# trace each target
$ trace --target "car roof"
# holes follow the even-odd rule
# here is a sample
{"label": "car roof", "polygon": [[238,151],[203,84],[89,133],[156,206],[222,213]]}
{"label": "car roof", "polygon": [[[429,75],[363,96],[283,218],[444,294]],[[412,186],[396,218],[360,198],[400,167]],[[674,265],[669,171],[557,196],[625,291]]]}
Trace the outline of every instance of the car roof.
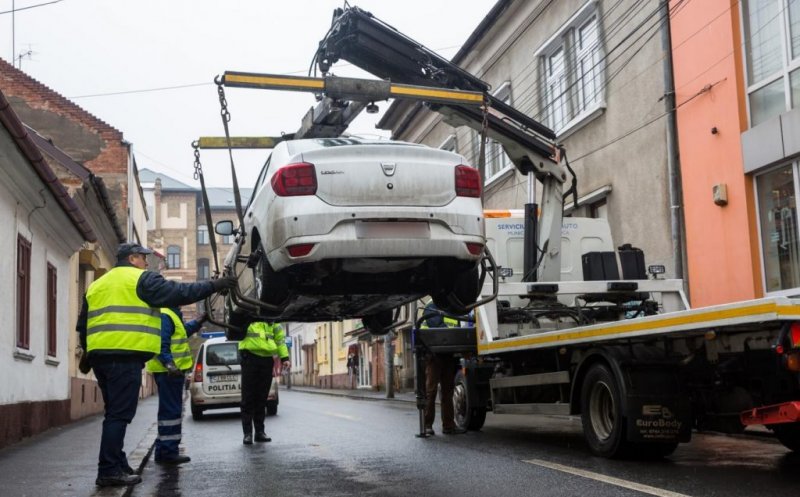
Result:
{"label": "car roof", "polygon": [[209,345],[225,343],[239,343],[239,341],[233,340],[229,340],[225,337],[215,337],[207,339],[204,343],[204,344]]}

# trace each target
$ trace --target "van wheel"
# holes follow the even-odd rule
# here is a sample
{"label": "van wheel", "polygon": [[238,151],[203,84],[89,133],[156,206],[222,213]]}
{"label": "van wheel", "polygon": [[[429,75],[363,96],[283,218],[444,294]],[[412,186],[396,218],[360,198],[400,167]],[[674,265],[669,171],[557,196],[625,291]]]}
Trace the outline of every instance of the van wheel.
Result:
{"label": "van wheel", "polygon": [[260,256],[253,270],[254,276],[255,296],[263,302],[274,305],[280,305],[288,299],[289,295],[289,278],[285,273],[275,272],[272,268],[267,259],[266,254],[260,244],[259,249]]}
{"label": "van wheel", "polygon": [[459,371],[456,376],[453,398],[456,425],[463,429],[476,431],[481,429],[485,422],[486,416],[486,407],[471,406],[469,402],[466,377]]}
{"label": "van wheel", "polygon": [[202,409],[198,407],[193,404],[191,404],[191,412],[193,420],[198,421],[202,420],[203,418],[203,409]]}
{"label": "van wheel", "polygon": [[625,420],[621,410],[621,393],[617,380],[605,364],[595,364],[589,370],[584,380],[581,390],[581,417],[584,436],[592,452],[598,456],[607,457],[620,457],[627,453],[629,445],[625,435]]}

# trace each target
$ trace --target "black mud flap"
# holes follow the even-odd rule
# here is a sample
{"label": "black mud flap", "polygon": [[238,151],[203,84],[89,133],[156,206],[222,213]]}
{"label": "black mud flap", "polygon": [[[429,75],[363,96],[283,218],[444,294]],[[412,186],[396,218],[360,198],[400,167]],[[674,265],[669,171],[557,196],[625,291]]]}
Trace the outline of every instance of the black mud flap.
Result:
{"label": "black mud flap", "polygon": [[691,407],[688,395],[682,391],[677,373],[671,368],[663,369],[639,368],[635,370],[627,370],[626,418],[627,422],[627,441],[634,442],[682,443],[690,441],[692,425]]}

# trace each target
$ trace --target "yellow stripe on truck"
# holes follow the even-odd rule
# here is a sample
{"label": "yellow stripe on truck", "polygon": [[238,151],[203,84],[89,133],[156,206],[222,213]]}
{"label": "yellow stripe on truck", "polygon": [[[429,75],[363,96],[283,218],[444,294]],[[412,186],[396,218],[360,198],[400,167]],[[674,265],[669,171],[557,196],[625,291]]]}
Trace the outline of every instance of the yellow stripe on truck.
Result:
{"label": "yellow stripe on truck", "polygon": [[507,339],[503,339],[487,344],[478,344],[478,349],[480,353],[506,349],[591,338],[608,337],[651,330],[655,332],[659,328],[677,327],[694,324],[709,326],[710,322],[771,313],[781,316],[790,317],[800,316],[800,308],[796,306],[782,306],[772,302],[743,307],[694,313],[687,315],[682,311],[679,316],[670,316],[647,318],[641,321],[622,323],[606,326],[597,325],[578,329],[573,331],[547,332],[537,335]]}

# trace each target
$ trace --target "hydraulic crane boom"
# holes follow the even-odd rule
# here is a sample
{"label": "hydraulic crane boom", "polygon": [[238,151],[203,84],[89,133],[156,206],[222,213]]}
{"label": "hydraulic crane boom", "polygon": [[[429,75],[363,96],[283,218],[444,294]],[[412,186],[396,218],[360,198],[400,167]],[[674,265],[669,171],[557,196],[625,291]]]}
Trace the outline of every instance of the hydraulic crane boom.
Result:
{"label": "hydraulic crane boom", "polygon": [[526,281],[557,281],[560,277],[560,234],[563,211],[563,184],[567,178],[566,168],[561,164],[561,155],[553,131],[515,108],[488,94],[490,86],[478,78],[436,54],[365,11],[355,7],[335,10],[330,30],[321,42],[314,59],[321,73],[328,74],[335,61],[345,60],[383,79],[399,83],[484,92],[487,109],[483,112],[474,106],[445,103],[428,104],[429,108],[443,115],[446,122],[454,126],[466,125],[500,143],[517,169],[525,175],[533,175],[542,185],[541,215],[537,218],[533,184],[529,179],[529,216],[526,216],[526,232],[530,234],[526,244]]}

